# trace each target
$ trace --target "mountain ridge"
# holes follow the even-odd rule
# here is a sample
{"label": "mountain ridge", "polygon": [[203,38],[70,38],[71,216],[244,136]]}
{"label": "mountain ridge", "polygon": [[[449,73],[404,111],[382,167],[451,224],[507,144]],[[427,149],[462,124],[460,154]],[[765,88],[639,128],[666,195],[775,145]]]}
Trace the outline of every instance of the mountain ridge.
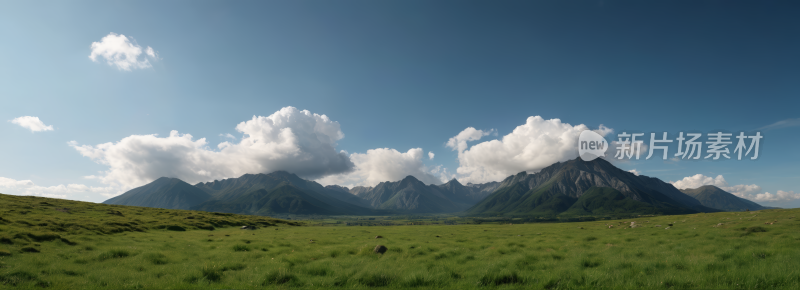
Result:
{"label": "mountain ridge", "polygon": [[738,197],[718,187],[711,185],[707,185],[692,189],[682,189],[681,191],[701,202],[705,206],[726,211],[734,211],[757,210],[768,209],[768,208],[751,201]]}

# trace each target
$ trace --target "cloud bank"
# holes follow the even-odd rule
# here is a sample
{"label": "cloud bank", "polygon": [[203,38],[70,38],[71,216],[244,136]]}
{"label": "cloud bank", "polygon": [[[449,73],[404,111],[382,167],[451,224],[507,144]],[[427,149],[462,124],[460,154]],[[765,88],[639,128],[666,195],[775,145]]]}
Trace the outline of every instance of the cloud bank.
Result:
{"label": "cloud bank", "polygon": [[154,49],[148,46],[144,50],[142,47],[128,39],[125,35],[119,34],[111,33],[102,38],[100,42],[93,42],[91,45],[91,53],[88,58],[97,63],[98,57],[104,59],[111,66],[115,66],[120,70],[131,71],[131,69],[142,69],[152,67],[149,59],[157,59],[157,54]]}
{"label": "cloud bank", "polygon": [[[456,136],[449,139],[446,146],[458,151],[458,158],[459,166],[457,170],[458,179],[463,183],[482,183],[492,181],[497,181],[522,171],[535,172],[554,163],[573,159],[578,157],[577,143],[581,132],[590,128],[582,124],[573,126],[558,119],[545,120],[538,115],[527,118],[526,123],[515,128],[512,132],[501,139],[482,142],[469,147],[467,142],[476,141],[489,134],[493,131],[483,131],[470,127],[465,129]],[[601,125],[596,132],[603,136],[607,135],[614,130]]]}
{"label": "cloud bank", "polygon": [[238,177],[246,173],[268,173],[279,170],[285,170],[310,179],[352,171],[354,167],[346,152],[335,152],[336,142],[344,137],[338,122],[332,121],[325,115],[313,114],[306,110],[301,111],[293,107],[286,107],[268,116],[255,116],[250,120],[238,124],[235,129],[245,135],[238,143],[226,142],[219,143],[216,149],[209,148],[205,137],[195,140],[192,135],[173,131],[166,137],[160,137],[155,134],[128,136],[119,141],[93,145],[80,145],[74,141],[68,143],[82,155],[110,168],[97,178],[103,183],[127,189],[143,185],[161,177],[175,177],[192,184],[211,180]]}
{"label": "cloud bank", "polygon": [[33,132],[49,131],[53,131],[54,129],[52,125],[45,125],[38,117],[30,116],[22,116],[9,121],[10,122],[18,125]]}
{"label": "cloud bank", "polygon": [[31,180],[15,180],[10,178],[0,177],[0,189],[4,193],[10,194],[38,196],[63,199],[67,198],[68,194],[85,193],[97,193],[105,196],[110,197],[120,194],[118,189],[110,187],[94,187],[81,184],[72,184],[52,186],[47,187],[34,184]]}
{"label": "cloud bank", "polygon": [[739,197],[754,201],[764,202],[785,201],[800,199],[800,193],[795,193],[792,191],[786,191],[778,190],[776,194],[765,192],[762,193],[762,188],[755,184],[747,185],[743,184],[730,186],[723,176],[719,175],[713,178],[702,174],[697,174],[671,183],[678,189],[692,189],[707,185],[712,185],[731,193]]}

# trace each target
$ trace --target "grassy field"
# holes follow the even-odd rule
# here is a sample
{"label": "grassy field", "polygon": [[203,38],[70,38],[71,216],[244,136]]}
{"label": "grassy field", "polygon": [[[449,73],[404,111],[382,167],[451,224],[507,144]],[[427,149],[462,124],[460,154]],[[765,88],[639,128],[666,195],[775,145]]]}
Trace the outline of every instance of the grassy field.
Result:
{"label": "grassy field", "polygon": [[[367,226],[297,226],[292,222],[260,217],[215,214],[199,212],[102,205],[53,199],[0,195],[0,288],[19,289],[48,287],[56,289],[185,289],[318,288],[468,288],[621,289],[663,288],[692,289],[800,289],[800,223],[795,217],[800,210],[774,210],[666,216],[570,223]],[[372,251],[378,243],[389,248],[385,254],[376,254]],[[257,230],[240,230],[240,225],[256,225]],[[630,229],[632,220],[641,226]]]}

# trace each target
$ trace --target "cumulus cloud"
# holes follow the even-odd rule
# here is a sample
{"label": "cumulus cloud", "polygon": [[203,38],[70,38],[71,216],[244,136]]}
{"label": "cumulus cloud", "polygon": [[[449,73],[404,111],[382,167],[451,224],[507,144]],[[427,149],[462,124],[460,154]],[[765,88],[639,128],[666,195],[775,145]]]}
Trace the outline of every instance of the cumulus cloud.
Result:
{"label": "cumulus cloud", "polygon": [[692,176],[686,177],[683,179],[675,182],[671,182],[676,188],[681,189],[692,189],[707,185],[713,185],[721,188],[729,186],[721,174],[714,178],[701,174],[697,174]]}
{"label": "cumulus cloud", "polygon": [[45,125],[38,117],[28,116],[22,116],[9,121],[10,122],[18,125],[26,129],[32,130],[30,132],[50,131],[54,130],[53,125]]}
{"label": "cumulus cloud", "polygon": [[631,169],[633,170],[629,170],[628,172],[632,173],[637,176],[638,176],[642,173],[641,172],[635,169]]}
{"label": "cumulus cloud", "polygon": [[484,136],[491,135],[494,131],[494,129],[487,131],[478,130],[472,127],[468,127],[461,132],[457,135],[449,139],[445,145],[460,153],[467,149],[467,142],[480,140]]}
{"label": "cumulus cloud", "polygon": [[25,195],[48,197],[66,199],[70,194],[83,193],[97,193],[107,197],[111,197],[121,193],[118,188],[110,187],[96,187],[79,184],[73,184],[50,186],[40,186],[35,184],[30,180],[17,180],[0,176],[0,190],[4,193],[8,194]]}
{"label": "cumulus cloud", "polygon": [[225,133],[227,134],[219,134],[220,138],[221,137],[232,139],[234,140],[237,139],[236,137],[229,133]]}
{"label": "cumulus cloud", "polygon": [[441,183],[441,179],[436,177],[436,169],[430,169],[422,163],[424,152],[421,148],[413,148],[404,153],[394,149],[387,148],[369,149],[366,153],[354,153],[350,155],[350,158],[355,165],[354,171],[346,174],[333,175],[316,180],[323,184],[336,184],[350,187],[355,186],[373,186],[385,181],[396,181],[401,180],[407,176],[412,175],[421,181],[426,184],[436,184]]}
{"label": "cumulus cloud", "polygon": [[89,57],[92,61],[97,62],[99,57],[104,59],[111,66],[115,66],[120,70],[130,71],[132,69],[140,69],[152,67],[149,59],[157,59],[157,54],[154,49],[148,46],[144,49],[124,35],[120,34],[116,34],[112,32],[107,35],[98,42],[91,43],[91,53]]}
{"label": "cumulus cloud", "polygon": [[80,145],[73,140],[68,144],[82,155],[110,168],[101,175],[95,177],[104,183],[128,189],[148,183],[160,177],[175,177],[192,184],[199,182],[235,177],[248,173],[268,173],[279,170],[285,170],[310,179],[351,171],[354,166],[346,152],[335,151],[336,142],[344,137],[338,122],[332,121],[325,115],[313,114],[306,110],[301,111],[293,107],[286,107],[266,117],[256,115],[250,120],[238,124],[235,129],[245,135],[238,143],[225,141],[219,144],[216,151],[210,148],[205,138],[195,139],[191,134],[183,134],[173,131],[166,137],[160,137],[156,134],[128,136],[119,141],[94,145]]}
{"label": "cumulus cloud", "polygon": [[776,194],[772,194],[768,192],[762,193],[757,194],[750,199],[757,201],[765,201],[769,202],[780,201],[786,201],[800,199],[800,193],[796,193],[792,191],[786,191],[778,190]]}
{"label": "cumulus cloud", "polygon": [[435,154],[433,152],[429,152],[428,155],[429,159],[432,160],[434,159]]}
{"label": "cumulus cloud", "polygon": [[714,178],[700,174],[694,175],[675,182],[671,182],[676,188],[683,189],[691,189],[706,185],[713,185],[718,187],[739,197],[755,201],[767,202],[776,201],[784,201],[800,199],[800,193],[795,193],[792,191],[786,191],[778,190],[776,194],[772,194],[768,192],[761,193],[762,189],[761,187],[755,184],[745,185],[747,184],[736,185],[730,186],[721,174]]}
{"label": "cumulus cloud", "polygon": [[[573,159],[578,157],[577,142],[581,132],[590,128],[582,124],[573,126],[558,119],[545,120],[538,115],[527,118],[526,123],[517,127],[509,134],[504,136],[499,140],[484,141],[468,148],[467,141],[474,141],[489,134],[485,131],[477,130],[471,127],[466,129],[448,141],[447,146],[458,151],[459,166],[457,172],[459,181],[466,183],[481,183],[500,180],[508,176],[522,171],[535,172],[554,163]],[[599,129],[594,131],[604,136],[614,130],[601,125]]]}

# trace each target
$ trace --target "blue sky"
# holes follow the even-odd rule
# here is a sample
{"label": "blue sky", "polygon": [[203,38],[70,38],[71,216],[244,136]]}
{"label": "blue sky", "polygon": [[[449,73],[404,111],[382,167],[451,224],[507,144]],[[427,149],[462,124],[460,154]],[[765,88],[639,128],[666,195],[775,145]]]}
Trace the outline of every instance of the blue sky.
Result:
{"label": "blue sky", "polygon": [[[0,119],[10,121],[22,116],[35,116],[54,130],[34,132],[12,122],[0,122],[5,141],[0,144],[0,175],[8,184],[3,193],[52,195],[81,200],[101,201],[121,188],[133,186],[160,172],[141,173],[140,179],[114,184],[107,172],[115,167],[110,153],[94,159],[77,147],[119,142],[128,136],[155,134],[166,139],[172,130],[207,140],[208,151],[219,151],[219,142],[240,142],[245,134],[236,126],[257,116],[270,116],[289,106],[328,117],[345,137],[335,140],[335,151],[344,150],[362,175],[330,179],[355,184],[425,171],[429,180],[451,177],[474,180],[457,173],[463,162],[447,141],[469,127],[493,133],[467,144],[479,160],[477,144],[506,136],[532,116],[597,129],[601,124],[615,131],[605,137],[613,141],[619,132],[668,132],[673,139],[680,132],[763,132],[759,160],[685,161],[642,160],[617,163],[619,167],[674,182],[697,174],[714,178],[722,174],[728,186],[757,185],[761,189],[747,194],[786,192],[789,198],[760,203],[786,207],[800,207],[794,193],[800,193],[800,171],[798,167],[800,68],[800,18],[796,18],[797,4],[789,1],[762,2],[730,1],[474,1],[94,1],[5,1],[0,4],[0,94]],[[91,61],[92,45],[112,33],[125,35],[133,45],[154,50],[158,57],[137,56],[150,66],[123,70],[101,58]],[[97,192],[38,188],[71,184],[108,188]],[[522,165],[491,164],[505,173]],[[404,155],[374,150],[386,147]],[[256,169],[244,166],[237,173]],[[394,171],[390,164],[404,164]]]}

